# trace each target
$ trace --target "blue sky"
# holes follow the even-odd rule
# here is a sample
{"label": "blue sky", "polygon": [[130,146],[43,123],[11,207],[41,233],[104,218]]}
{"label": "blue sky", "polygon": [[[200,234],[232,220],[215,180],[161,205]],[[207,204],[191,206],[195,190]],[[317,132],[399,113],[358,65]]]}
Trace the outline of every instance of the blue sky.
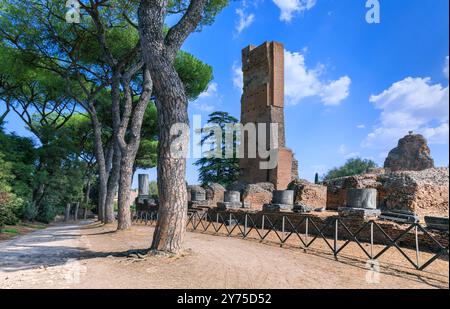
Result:
{"label": "blue sky", "polygon": [[[313,180],[315,172],[324,173],[329,169],[342,164],[350,157],[358,156],[373,159],[381,166],[389,150],[396,146],[398,139],[412,130],[426,136],[437,166],[447,166],[449,161],[448,142],[448,106],[449,0],[379,0],[381,17],[380,24],[368,24],[365,19],[366,11],[366,0],[257,0],[253,1],[233,1],[217,18],[214,24],[192,35],[182,48],[214,67],[214,78],[207,93],[190,105],[189,112],[192,120],[194,114],[200,114],[205,121],[209,113],[216,110],[226,111],[239,118],[240,114],[241,78],[239,74],[240,68],[241,49],[250,44],[258,45],[266,41],[279,41],[285,45],[286,69],[285,121],[287,146],[294,151],[299,162],[300,177]],[[28,135],[20,121],[12,113],[7,119],[6,129]],[[195,160],[189,158],[187,177],[190,183],[197,183],[197,169],[192,164]],[[148,171],[152,179],[156,179],[156,172]]]}

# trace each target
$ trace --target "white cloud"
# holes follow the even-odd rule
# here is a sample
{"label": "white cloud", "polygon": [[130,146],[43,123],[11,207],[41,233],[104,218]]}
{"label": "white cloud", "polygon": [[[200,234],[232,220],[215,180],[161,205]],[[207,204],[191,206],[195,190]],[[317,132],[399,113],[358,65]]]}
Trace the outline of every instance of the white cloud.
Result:
{"label": "white cloud", "polygon": [[358,152],[349,152],[347,148],[343,143],[340,147],[339,147],[337,152],[342,155],[345,159],[349,159],[352,158],[357,157],[361,154]]}
{"label": "white cloud", "polygon": [[360,124],[356,126],[358,129],[363,129],[367,127],[363,124]]}
{"label": "white cloud", "polygon": [[192,107],[200,111],[207,112],[212,112],[215,108],[215,104],[216,104],[221,101],[221,97],[218,90],[218,84],[215,82],[211,82],[213,83],[210,83],[207,90],[201,94],[197,100],[191,103]]}
{"label": "white cloud", "polygon": [[280,18],[281,21],[290,22],[295,14],[297,13],[301,13],[314,7],[316,3],[316,0],[273,0],[274,4],[278,6],[281,11]]}
{"label": "white cloud", "polygon": [[396,145],[398,139],[404,136],[410,131],[423,134],[427,138],[430,143],[436,143],[447,144],[449,133],[449,108],[448,104],[449,96],[449,90],[448,86],[444,88],[441,84],[432,84],[430,78],[416,78],[408,77],[403,80],[392,84],[388,89],[377,95],[371,95],[370,100],[376,108],[381,110],[379,124],[366,138],[363,142],[363,146],[368,147],[382,149],[390,148]]}
{"label": "white cloud", "polygon": [[342,101],[348,97],[351,80],[348,76],[341,77],[337,80],[328,82],[321,80],[321,76],[325,70],[324,66],[319,64],[314,69],[307,68],[304,55],[300,53],[285,51],[285,92],[287,105],[297,105],[303,98],[318,96],[325,105],[339,105]]}
{"label": "white cloud", "polygon": [[210,113],[210,112],[214,111],[215,107],[211,104],[198,102],[196,102],[192,103],[192,105],[195,109],[202,112],[206,112]]}
{"label": "white cloud", "polygon": [[239,35],[243,30],[247,28],[253,23],[255,19],[255,15],[253,14],[246,14],[244,10],[245,9],[236,9],[236,13],[239,17],[239,19],[237,23],[236,24],[236,30]]}
{"label": "white cloud", "polygon": [[444,67],[443,72],[447,79],[449,79],[449,55],[448,57],[447,55],[446,60]]}
{"label": "white cloud", "polygon": [[203,98],[218,97],[218,84],[214,82],[213,82],[209,84],[207,90],[201,94],[200,94],[199,98],[201,99]]}
{"label": "white cloud", "polygon": [[347,150],[346,146],[342,144],[342,146],[341,144],[338,150],[338,153],[343,155],[344,154],[348,151]]}
{"label": "white cloud", "polygon": [[[311,97],[319,97],[322,103],[327,106],[334,106],[338,105],[349,96],[349,91],[351,80],[348,76],[343,76],[336,80],[332,81],[321,80],[321,77],[325,70],[325,66],[320,64],[311,69],[306,66],[304,55],[298,52],[293,52],[285,51],[285,100],[287,105],[296,105],[306,98]],[[233,79],[233,85],[242,92],[243,86],[243,75],[242,68],[235,62],[232,67]],[[308,50],[305,47],[304,51]]]}
{"label": "white cloud", "polygon": [[349,88],[351,83],[351,79],[347,76],[344,76],[337,80],[333,81],[328,84],[322,85],[322,90],[320,96],[322,100],[325,105],[339,105],[341,101],[348,97],[349,93]]}
{"label": "white cloud", "polygon": [[242,67],[236,62],[235,62],[232,67],[233,79],[233,83],[234,87],[242,92],[243,90],[243,76]]}

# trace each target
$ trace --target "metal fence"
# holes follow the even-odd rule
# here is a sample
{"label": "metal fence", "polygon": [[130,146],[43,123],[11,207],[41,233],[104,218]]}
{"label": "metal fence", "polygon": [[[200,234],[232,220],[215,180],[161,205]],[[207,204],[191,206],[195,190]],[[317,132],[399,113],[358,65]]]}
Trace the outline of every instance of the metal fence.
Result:
{"label": "metal fence", "polygon": [[[391,248],[395,248],[416,270],[422,271],[439,258],[449,257],[449,247],[443,245],[437,240],[420,224],[412,223],[398,235],[392,237],[376,222],[372,220],[365,222],[354,232],[347,226],[345,218],[331,217],[324,223],[315,221],[319,219],[306,215],[302,216],[298,222],[293,223],[289,215],[280,215],[273,221],[269,215],[263,214],[217,212],[213,215],[207,212],[189,211],[187,226],[191,231],[200,231],[205,232],[209,231],[227,236],[239,236],[244,239],[249,238],[251,231],[261,241],[266,240],[270,234],[275,235],[276,242],[282,245],[292,238],[299,240],[300,248],[307,249],[320,240],[323,240],[326,246],[337,259],[342,250],[352,243],[357,244],[367,258],[373,261],[377,260]],[[422,264],[420,261],[421,254],[419,240],[419,232],[436,246],[427,251],[434,255]],[[415,259],[410,258],[398,242],[412,231],[414,240]],[[146,224],[155,224],[158,215],[156,211],[148,212],[143,211],[134,214],[134,220]],[[386,241],[380,244],[373,235],[377,232],[382,234]],[[361,233],[369,229],[369,238],[365,241],[361,240]],[[375,254],[374,245],[382,245],[382,250]],[[364,243],[369,243],[369,250],[363,247]],[[339,245],[340,240],[345,242]]]}

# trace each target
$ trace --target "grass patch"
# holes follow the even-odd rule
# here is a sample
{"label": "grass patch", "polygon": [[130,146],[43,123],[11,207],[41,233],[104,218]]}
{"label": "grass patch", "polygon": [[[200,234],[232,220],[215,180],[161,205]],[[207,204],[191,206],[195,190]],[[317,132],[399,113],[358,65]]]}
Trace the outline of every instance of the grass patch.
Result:
{"label": "grass patch", "polygon": [[22,222],[18,225],[25,227],[36,229],[45,229],[46,227],[46,225],[45,224],[37,223],[26,222]]}
{"label": "grass patch", "polygon": [[16,229],[10,228],[6,228],[4,229],[0,229],[0,233],[4,233],[18,235],[19,233],[20,232]]}

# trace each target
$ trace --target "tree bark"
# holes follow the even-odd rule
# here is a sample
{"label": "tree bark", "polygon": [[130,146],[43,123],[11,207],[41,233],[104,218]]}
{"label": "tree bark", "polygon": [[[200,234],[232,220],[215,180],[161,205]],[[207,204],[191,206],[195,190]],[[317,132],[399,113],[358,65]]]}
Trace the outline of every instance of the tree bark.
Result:
{"label": "tree bark", "polygon": [[156,89],[158,96],[157,106],[158,112],[159,139],[158,152],[157,178],[159,194],[159,206],[158,221],[155,230],[151,249],[161,251],[173,253],[177,254],[182,248],[186,226],[188,201],[187,198],[187,190],[185,182],[186,168],[186,158],[176,158],[171,155],[171,147],[174,137],[171,136],[170,131],[171,127],[176,124],[188,124],[187,104],[187,100],[184,94],[184,88],[174,70],[166,67],[163,76],[154,79]]}
{"label": "tree bark", "polygon": [[121,150],[122,155],[120,175],[119,185],[118,206],[119,211],[118,220],[118,230],[124,230],[130,228],[132,223],[131,213],[130,204],[131,206],[130,194],[133,172],[133,168],[136,156],[139,149],[141,130],[144,117],[153,89],[153,86],[149,71],[144,68],[144,75],[143,90],[139,99],[134,109],[129,131],[128,144],[125,140],[125,128],[127,128],[131,114],[132,100],[131,90],[128,81],[124,81],[125,96],[126,100],[124,116],[121,123],[121,127],[119,131],[118,140]]}
{"label": "tree bark", "polygon": [[108,178],[106,169],[106,165],[103,147],[102,138],[101,125],[97,117],[95,110],[89,108],[88,113],[90,114],[91,122],[93,127],[94,135],[94,147],[95,155],[98,167],[99,179],[98,208],[98,220],[104,223],[105,215],[105,204],[107,192],[107,180]]}
{"label": "tree bark", "polygon": [[107,195],[105,205],[106,212],[105,213],[105,223],[112,223],[115,221],[114,210],[114,198],[117,192],[118,185],[121,167],[121,150],[118,139],[120,124],[120,72],[113,68],[111,89],[112,109],[113,137],[113,152],[112,167],[109,176],[107,188]]}
{"label": "tree bark", "polygon": [[65,222],[69,222],[70,216],[71,207],[71,203],[67,203],[66,205],[65,214]]}
{"label": "tree bark", "polygon": [[79,203],[80,204],[78,201],[75,205],[74,221],[76,221],[74,222],[78,221]]}
{"label": "tree bark", "polygon": [[120,174],[121,164],[121,154],[120,149],[116,141],[114,141],[112,167],[110,171],[108,180],[107,185],[107,192],[105,202],[105,214],[104,223],[107,224],[113,223],[115,221],[114,206],[114,199],[117,193],[118,183]]}
{"label": "tree bark", "polygon": [[130,228],[132,224],[131,220],[130,199],[131,179],[133,159],[132,158],[133,155],[127,152],[122,157],[120,172],[119,188],[118,199],[118,230],[125,230]]}
{"label": "tree bark", "polygon": [[[173,125],[189,125],[187,109],[188,102],[184,86],[177,73],[173,64],[176,55],[183,42],[191,32],[195,30],[202,17],[203,10],[206,0],[192,0],[186,12],[177,24],[170,29],[165,37],[164,33],[165,19],[168,1],[152,1],[142,0],[138,9],[139,30],[141,42],[141,48],[144,60],[150,72],[157,98],[156,104],[158,116],[159,137],[158,142],[158,154],[157,175],[159,195],[159,206],[158,219],[153,238],[151,249],[154,250],[178,254],[181,250],[186,229],[187,213],[187,190],[185,182],[186,168],[186,158],[172,155],[171,147],[174,140],[180,136],[171,136],[171,129]],[[182,147],[188,145],[178,145]]]}
{"label": "tree bark", "polygon": [[[179,77],[174,66],[174,60],[181,46],[186,39],[197,27],[201,20],[207,0],[191,0],[186,11],[177,23],[164,35],[165,20],[168,0],[160,1],[141,0],[138,11],[139,31],[141,42],[141,48],[144,60],[150,72],[157,98],[156,104],[158,115],[159,138],[158,143],[158,162],[157,166],[159,198],[159,208],[158,219],[153,238],[151,249],[154,250],[178,254],[181,250],[186,229],[187,213],[187,190],[185,181],[186,167],[186,157],[175,156],[171,153],[172,143],[180,136],[171,136],[172,125],[189,125],[187,109],[188,101],[183,83]],[[187,141],[176,140],[181,144],[175,145],[179,148],[186,147]]]}
{"label": "tree bark", "polygon": [[84,204],[84,208],[83,219],[86,220],[87,218],[87,213],[90,197],[91,185],[91,181],[92,180],[88,179],[86,187],[86,190]]}
{"label": "tree bark", "polygon": [[163,58],[156,58],[152,57],[153,66],[152,64],[151,71],[158,99],[156,103],[158,114],[159,137],[158,150],[157,178],[159,194],[159,206],[158,219],[153,238],[151,249],[154,250],[178,254],[182,248],[186,227],[188,202],[187,195],[187,190],[185,182],[186,168],[186,157],[179,158],[172,155],[171,150],[172,143],[177,136],[172,136],[170,131],[173,125],[183,124],[188,125],[187,100],[182,82],[179,78],[176,71],[172,65],[166,63]]}

